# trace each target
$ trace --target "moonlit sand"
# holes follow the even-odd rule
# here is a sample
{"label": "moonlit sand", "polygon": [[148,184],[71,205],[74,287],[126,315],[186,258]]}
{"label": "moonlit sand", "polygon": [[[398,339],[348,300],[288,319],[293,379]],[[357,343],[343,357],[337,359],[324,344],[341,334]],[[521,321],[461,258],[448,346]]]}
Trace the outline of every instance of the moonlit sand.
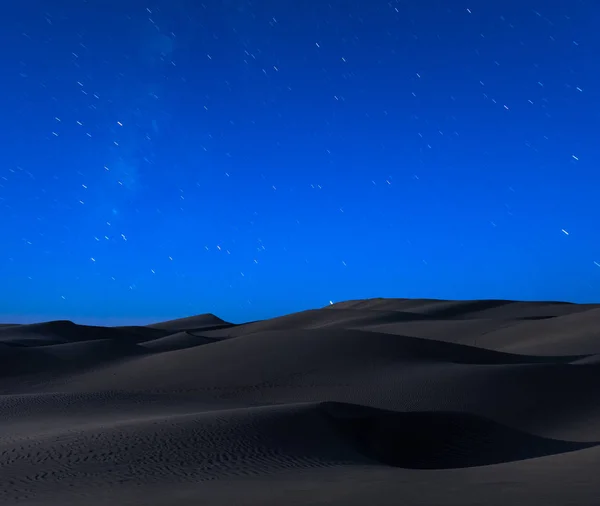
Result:
{"label": "moonlit sand", "polygon": [[330,505],[503,505],[512,504],[591,505],[600,498],[600,305],[539,302],[375,299],[337,303],[324,308],[241,325],[230,324],[210,314],[140,327],[86,327],[66,321],[0,326],[0,504],[5,505]]}

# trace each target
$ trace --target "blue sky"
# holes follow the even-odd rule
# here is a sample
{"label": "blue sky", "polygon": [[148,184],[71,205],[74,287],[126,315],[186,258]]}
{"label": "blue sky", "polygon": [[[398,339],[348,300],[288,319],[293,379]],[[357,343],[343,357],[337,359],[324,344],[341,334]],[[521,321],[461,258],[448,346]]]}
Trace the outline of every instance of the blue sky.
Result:
{"label": "blue sky", "polygon": [[207,312],[235,322],[264,318],[354,297],[502,298],[591,302],[600,300],[599,182],[600,92],[597,88],[600,5],[596,2],[384,2],[204,1],[134,2],[64,1],[48,7],[47,2],[28,0],[4,8],[0,36],[4,54],[0,92],[2,160],[0,167],[0,321],[28,321],[65,318],[84,323],[137,323]]}

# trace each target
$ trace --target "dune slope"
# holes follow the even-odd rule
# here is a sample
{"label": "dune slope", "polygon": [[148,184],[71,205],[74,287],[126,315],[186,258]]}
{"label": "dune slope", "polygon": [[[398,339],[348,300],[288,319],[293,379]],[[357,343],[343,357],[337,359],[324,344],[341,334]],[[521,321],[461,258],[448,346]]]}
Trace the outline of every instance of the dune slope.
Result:
{"label": "dune slope", "polygon": [[593,504],[600,495],[600,314],[600,306],[545,302],[374,299],[343,302],[319,309],[241,325],[231,324],[209,314],[138,327],[89,327],[65,321],[0,326],[0,500],[4,505],[71,504],[116,504],[185,505],[200,504],[390,504]]}

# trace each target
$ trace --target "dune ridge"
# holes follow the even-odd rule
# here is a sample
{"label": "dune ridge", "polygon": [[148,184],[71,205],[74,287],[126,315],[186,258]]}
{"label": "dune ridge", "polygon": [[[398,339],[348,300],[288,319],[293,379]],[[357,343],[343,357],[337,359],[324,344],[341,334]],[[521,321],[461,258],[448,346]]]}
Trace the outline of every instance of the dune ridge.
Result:
{"label": "dune ridge", "polygon": [[407,504],[504,504],[508,503],[593,504],[600,492],[596,477],[600,462],[600,305],[496,300],[462,301],[394,299],[368,299],[342,302],[318,309],[245,324],[233,324],[209,314],[141,326],[93,327],[62,321],[0,326],[0,503],[9,505],[66,504],[247,504],[398,504],[399,498]]}

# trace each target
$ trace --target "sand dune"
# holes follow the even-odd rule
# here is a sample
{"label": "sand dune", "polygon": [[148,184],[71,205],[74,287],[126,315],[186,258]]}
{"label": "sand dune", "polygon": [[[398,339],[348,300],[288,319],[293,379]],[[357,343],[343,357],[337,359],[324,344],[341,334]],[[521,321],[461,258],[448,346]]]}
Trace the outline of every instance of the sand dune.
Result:
{"label": "sand dune", "polygon": [[62,321],[25,325],[0,325],[0,504],[72,504],[226,505],[387,504],[595,504],[600,496],[600,321],[600,306],[544,302],[371,299],[345,302],[269,320],[235,325],[208,314],[139,327],[93,327]]}

